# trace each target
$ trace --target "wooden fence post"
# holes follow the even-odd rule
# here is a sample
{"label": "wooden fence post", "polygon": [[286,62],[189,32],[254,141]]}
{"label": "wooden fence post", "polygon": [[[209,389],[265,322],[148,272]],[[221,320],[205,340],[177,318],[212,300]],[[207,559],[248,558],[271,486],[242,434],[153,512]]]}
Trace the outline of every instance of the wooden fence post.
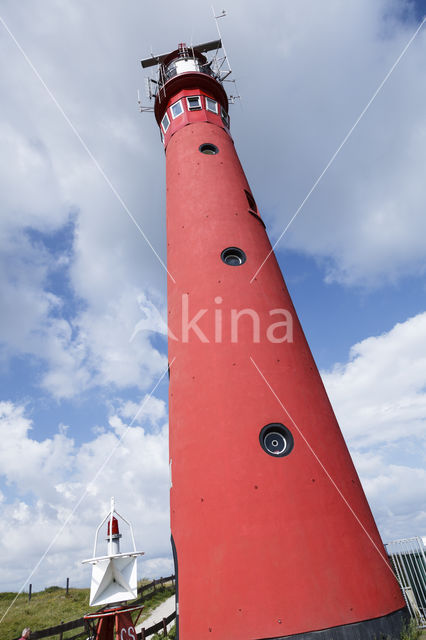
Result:
{"label": "wooden fence post", "polygon": [[[64,632],[60,631],[59,638],[59,640],[63,640],[63,633]],[[65,624],[63,623],[65,622],[61,621],[61,625]]]}
{"label": "wooden fence post", "polygon": [[142,628],[141,631],[141,640],[145,640],[146,639],[145,632],[145,628]]}
{"label": "wooden fence post", "polygon": [[29,586],[28,597],[28,601],[31,601],[32,593],[32,585],[30,582]]}
{"label": "wooden fence post", "polygon": [[163,618],[162,622],[163,624],[163,628],[164,636],[167,637],[167,625],[166,618]]}
{"label": "wooden fence post", "polygon": [[67,577],[66,582],[66,594],[68,597],[69,593],[69,577]]}

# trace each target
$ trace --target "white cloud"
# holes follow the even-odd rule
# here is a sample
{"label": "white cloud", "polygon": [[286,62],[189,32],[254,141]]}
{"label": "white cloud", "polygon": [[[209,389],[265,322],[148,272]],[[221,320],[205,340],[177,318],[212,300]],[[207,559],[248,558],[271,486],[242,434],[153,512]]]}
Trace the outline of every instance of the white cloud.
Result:
{"label": "white cloud", "polygon": [[354,461],[361,478],[363,486],[381,533],[384,543],[397,539],[416,536],[423,536],[426,530],[425,488],[426,484],[426,472],[424,462],[424,456],[419,459],[414,455],[407,460],[407,464],[398,464],[398,456],[408,459],[402,443],[392,454],[385,450],[373,456],[374,464],[370,453],[354,453]]}
{"label": "white cloud", "polygon": [[89,365],[94,374],[94,381],[100,385],[106,385],[113,384],[120,388],[127,386],[136,386],[140,388],[146,388],[150,386],[154,377],[159,377],[167,368],[167,358],[152,347],[147,333],[139,332],[135,339],[131,339],[141,314],[138,302],[140,291],[124,287],[99,313],[91,309],[82,314],[78,320],[79,333],[83,336],[89,355]]}
{"label": "white cloud", "polygon": [[71,458],[74,452],[73,441],[58,433],[52,438],[39,442],[29,437],[31,422],[25,415],[23,407],[15,407],[11,402],[0,402],[0,429],[2,446],[0,452],[0,464],[1,474],[5,476],[8,483],[13,483],[17,488],[19,493],[24,494],[29,490],[37,494],[38,490],[48,492],[45,496],[53,497],[54,493],[51,488],[40,474],[40,468],[47,476],[56,475],[64,479],[69,470]]}
{"label": "white cloud", "polygon": [[24,233],[17,235],[5,232],[2,236],[2,251],[0,255],[0,296],[5,301],[0,318],[0,329],[3,348],[12,353],[28,347],[29,334],[33,331],[37,332],[44,321],[51,311],[60,305],[60,300],[50,293],[44,290],[44,285],[47,274],[52,261],[45,251],[41,251],[34,247]]}
{"label": "white cloud", "polygon": [[166,403],[162,400],[153,396],[145,396],[142,401],[138,404],[136,402],[128,401],[123,403],[119,410],[121,417],[133,420],[138,424],[148,419],[152,425],[159,421],[167,418],[167,410]]}
{"label": "white cloud", "polygon": [[424,534],[426,530],[426,470],[426,390],[424,373],[426,369],[426,312],[395,326],[392,330],[377,337],[371,337],[354,346],[351,350],[348,362],[322,374],[328,392],[341,428],[351,450],[362,481],[383,535],[386,539]]}
{"label": "white cloud", "polygon": [[327,389],[333,401],[337,415],[344,420],[345,434],[353,446],[370,446],[396,442],[409,436],[420,437],[426,435],[426,390],[424,373],[426,369],[426,312],[395,326],[392,330],[380,336],[368,338],[352,347],[348,363],[336,366],[331,372],[326,372],[323,376]]}
{"label": "white cloud", "polygon": [[2,205],[12,215],[2,216],[1,228],[10,227],[20,228],[30,226],[45,230],[59,226],[66,221],[67,213],[55,174],[50,153],[42,140],[29,133],[16,128],[6,121],[0,122],[0,137],[2,141],[2,153],[4,161],[1,177]]}
{"label": "white cloud", "polygon": [[135,328],[138,324],[141,314],[138,298],[141,294],[140,290],[123,287],[113,300],[107,301],[101,309],[90,307],[78,314],[71,323],[59,320],[49,321],[47,339],[43,352],[49,367],[42,380],[42,386],[56,398],[71,398],[80,393],[94,387],[132,388],[147,389],[164,374],[167,368],[167,357],[151,345],[150,334],[139,330],[135,336]]}
{"label": "white cloud", "polygon": [[151,346],[150,334],[137,325],[145,315],[140,304],[141,295],[146,304],[155,293],[144,293],[141,287],[121,285],[110,300],[106,286],[102,303],[90,296],[83,311],[78,311],[78,305],[71,319],[62,317],[65,297],[60,297],[50,290],[49,277],[60,269],[66,281],[68,272],[68,265],[73,263],[71,256],[66,262],[51,255],[41,243],[32,242],[26,233],[4,234],[0,259],[0,297],[6,302],[0,317],[0,331],[1,353],[3,362],[14,356],[33,355],[43,370],[39,380],[41,387],[56,398],[70,398],[95,386],[112,385],[121,388],[128,386],[148,388],[167,366],[167,358]]}

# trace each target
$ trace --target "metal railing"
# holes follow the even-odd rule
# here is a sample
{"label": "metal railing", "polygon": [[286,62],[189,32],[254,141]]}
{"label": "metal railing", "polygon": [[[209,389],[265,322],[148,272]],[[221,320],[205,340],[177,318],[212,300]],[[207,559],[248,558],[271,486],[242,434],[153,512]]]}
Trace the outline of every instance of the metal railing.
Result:
{"label": "metal railing", "polygon": [[391,542],[385,545],[397,578],[402,590],[406,604],[412,618],[416,619],[419,626],[426,629],[426,561],[425,546],[421,537],[414,537],[412,538],[402,539]]}

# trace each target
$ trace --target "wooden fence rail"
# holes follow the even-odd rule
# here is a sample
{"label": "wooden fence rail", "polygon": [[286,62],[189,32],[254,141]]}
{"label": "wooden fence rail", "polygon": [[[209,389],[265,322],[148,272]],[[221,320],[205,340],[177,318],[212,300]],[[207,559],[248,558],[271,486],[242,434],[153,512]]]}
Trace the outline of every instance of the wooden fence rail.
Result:
{"label": "wooden fence rail", "polygon": [[176,611],[173,611],[167,618],[163,618],[163,620],[148,628],[149,629],[142,628],[140,633],[137,634],[137,640],[144,640],[149,636],[160,631],[167,632],[167,625],[171,623],[176,617]]}
{"label": "wooden fence rail", "polygon": [[[39,640],[53,636],[58,635],[60,640],[65,632],[82,627],[82,631],[66,640],[74,640],[84,634],[89,633],[88,625],[84,618],[80,618],[75,620],[64,623],[38,631],[31,632],[31,640]],[[140,597],[131,604],[138,604],[143,602],[145,592],[150,591],[152,588],[155,592],[158,588],[163,588],[166,583],[170,582],[174,582],[176,576],[172,575],[167,577],[153,580],[151,583],[138,587],[137,592]],[[146,638],[151,635],[159,631],[163,630],[163,621],[147,629],[143,630],[146,635],[138,634],[138,640],[144,637]],[[176,614],[174,611],[169,617],[165,619],[167,625],[175,618]],[[97,611],[102,611],[103,608]],[[13,640],[20,640],[18,638]]]}
{"label": "wooden fence rail", "polygon": [[42,638],[46,638],[50,636],[66,633],[64,632],[81,627],[85,625],[85,621],[84,618],[74,620],[51,627],[38,631],[34,631],[31,633],[31,637],[33,640],[37,640]]}

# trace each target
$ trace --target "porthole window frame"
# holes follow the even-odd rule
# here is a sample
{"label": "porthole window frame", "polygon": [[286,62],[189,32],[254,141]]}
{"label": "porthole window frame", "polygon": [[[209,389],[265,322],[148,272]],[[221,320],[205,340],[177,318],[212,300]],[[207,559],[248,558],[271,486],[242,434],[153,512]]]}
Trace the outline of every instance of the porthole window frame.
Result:
{"label": "porthole window frame", "polygon": [[[247,257],[245,253],[240,247],[231,246],[226,248],[222,251],[220,256],[222,261],[225,265],[234,267],[241,266],[247,261]],[[227,258],[234,257],[234,256],[239,258],[241,262],[235,263],[227,262]]]}
{"label": "porthole window frame", "polygon": [[[178,100],[170,106],[170,110],[172,117],[172,119],[175,119],[184,114],[184,109],[181,100]],[[173,110],[178,104],[181,110],[178,114],[175,114]]]}
{"label": "porthole window frame", "polygon": [[[294,438],[290,430],[282,423],[275,422],[273,423],[269,423],[260,429],[259,438],[260,446],[265,453],[273,458],[281,458],[286,457],[294,450]],[[269,451],[265,443],[267,436],[274,433],[276,433],[285,438],[286,446],[282,452],[276,453]]]}
{"label": "porthole window frame", "polygon": [[215,144],[211,143],[202,143],[199,147],[199,151],[204,154],[207,155],[216,155],[219,153],[219,149]]}
{"label": "porthole window frame", "polygon": [[[167,111],[166,111],[161,121],[161,126],[163,130],[164,133],[166,133],[170,125],[170,119],[168,115]],[[165,128],[164,123],[166,119],[167,121],[167,125]]]}
{"label": "porthole window frame", "polygon": [[[201,96],[199,95],[196,95],[192,96],[187,96],[186,99],[188,111],[197,111],[202,110]],[[192,99],[197,99],[198,101],[198,106],[191,106],[190,100]]]}
{"label": "porthole window frame", "polygon": [[[215,114],[218,115],[219,111],[218,110],[218,102],[212,98],[208,97],[210,96],[205,96],[206,110]],[[209,102],[212,103],[214,108],[212,108],[209,106]]]}

